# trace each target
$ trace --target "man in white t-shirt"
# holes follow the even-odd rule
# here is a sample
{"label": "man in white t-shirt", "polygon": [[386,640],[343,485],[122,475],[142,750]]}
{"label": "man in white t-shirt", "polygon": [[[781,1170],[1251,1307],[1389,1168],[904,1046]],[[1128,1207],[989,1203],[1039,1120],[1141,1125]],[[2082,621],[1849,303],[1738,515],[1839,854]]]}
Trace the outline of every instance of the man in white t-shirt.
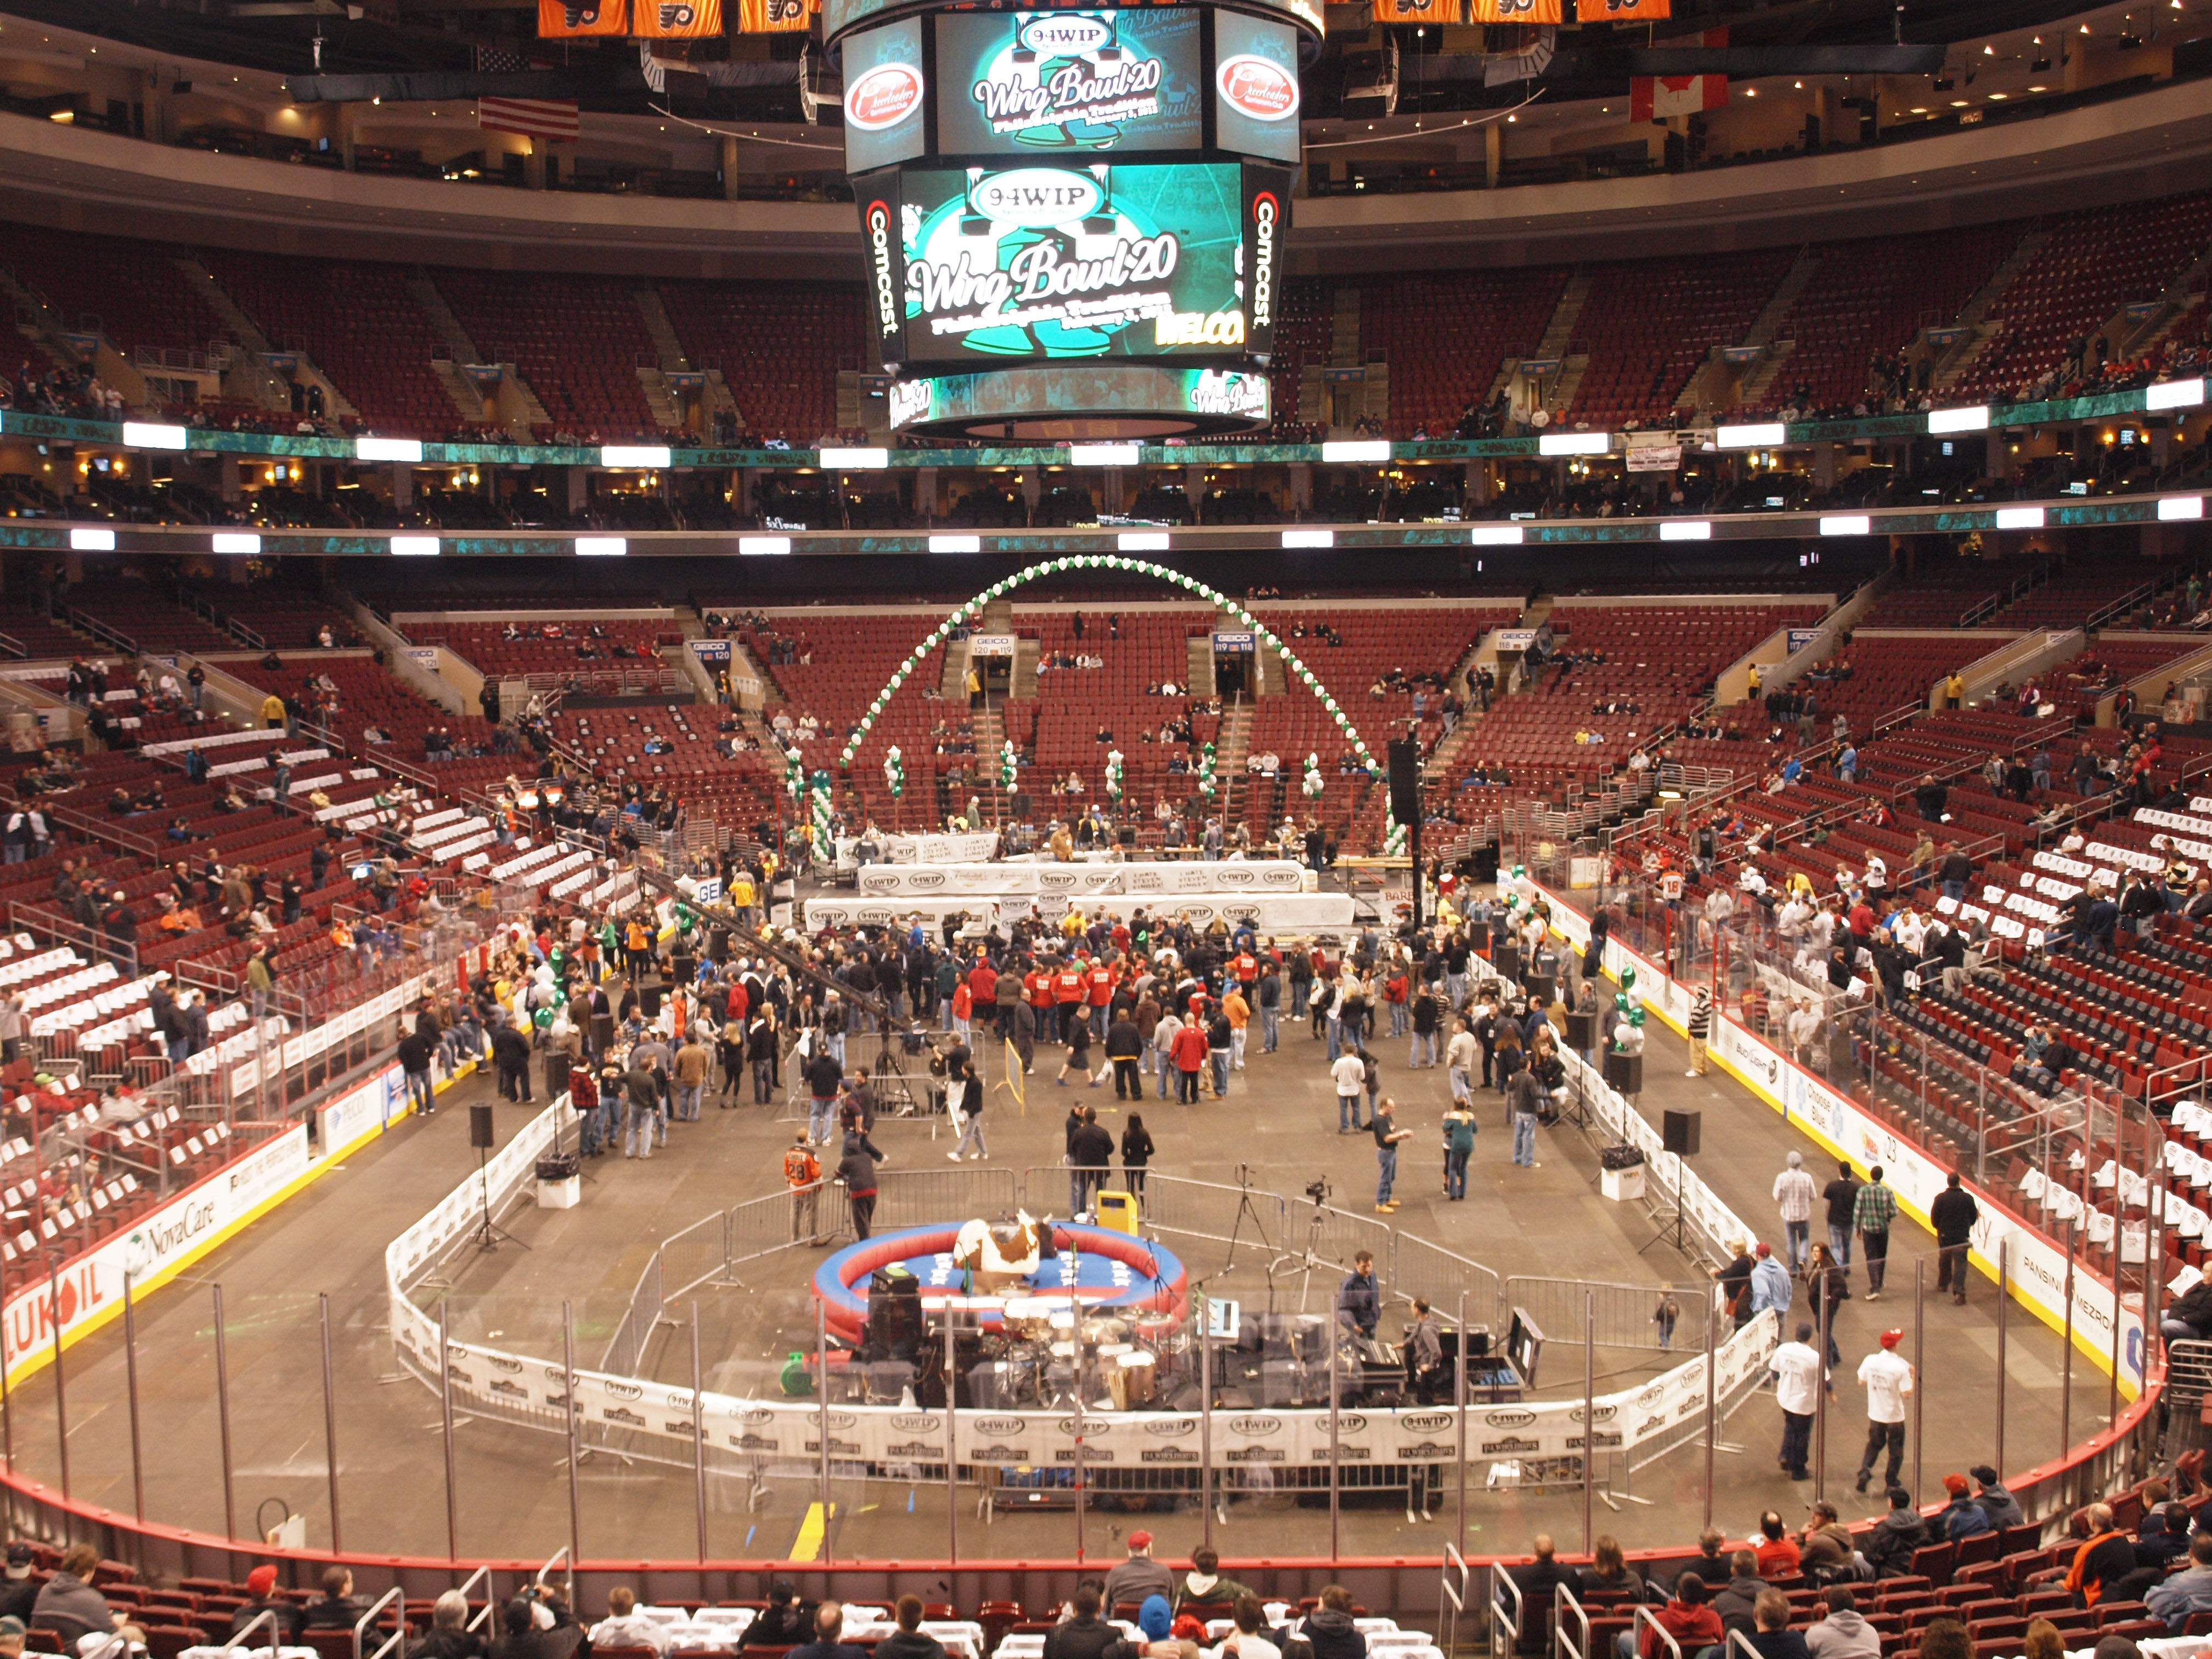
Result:
{"label": "man in white t-shirt", "polygon": [[1875,1458],[1887,1447],[1887,1486],[1897,1486],[1904,1462],[1905,1403],[1914,1387],[1913,1368],[1895,1352],[1902,1338],[1902,1330],[1892,1329],[1881,1334],[1881,1348],[1863,1359],[1856,1376],[1868,1394],[1869,1435],[1854,1490],[1863,1494],[1867,1490]]}
{"label": "man in white t-shirt", "polygon": [[1778,1464],[1792,1480],[1809,1479],[1807,1462],[1819,1392],[1826,1378],[1821,1357],[1810,1344],[1815,1330],[1812,1322],[1802,1322],[1796,1328],[1796,1340],[1779,1344],[1770,1358],[1770,1370],[1775,1379],[1775,1395],[1784,1420]]}
{"label": "man in white t-shirt", "polygon": [[1330,1072],[1334,1083],[1340,1106],[1340,1133],[1357,1133],[1364,1127],[1360,1121],[1360,1103],[1365,1087],[1365,1065],[1356,1048],[1347,1048],[1330,1065]]}

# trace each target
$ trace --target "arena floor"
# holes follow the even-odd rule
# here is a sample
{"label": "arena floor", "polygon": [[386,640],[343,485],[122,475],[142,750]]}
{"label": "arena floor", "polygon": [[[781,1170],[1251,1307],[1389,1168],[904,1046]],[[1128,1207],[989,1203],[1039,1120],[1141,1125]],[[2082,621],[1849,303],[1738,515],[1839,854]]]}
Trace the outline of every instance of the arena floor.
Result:
{"label": "arena floor", "polygon": [[[442,1557],[447,1544],[438,1401],[395,1364],[386,1323],[384,1245],[471,1169],[465,1104],[491,1091],[474,1079],[447,1093],[434,1120],[405,1121],[143,1304],[137,1322],[148,1517],[220,1534],[223,1527],[210,1287],[225,1291],[239,1531],[252,1536],[289,1511],[305,1514],[311,1546],[331,1540],[318,1337],[319,1293],[328,1294],[336,1368],[341,1537],[352,1550]],[[593,1366],[658,1241],[720,1207],[775,1189],[790,1123],[750,1103],[674,1129],[666,1152],[649,1163],[597,1159],[580,1207],[508,1218],[529,1251],[511,1248],[462,1263],[449,1297],[453,1333],[559,1359],[562,1302],[574,1306],[579,1364]],[[1467,1202],[1443,1202],[1432,1131],[1448,1095],[1443,1070],[1407,1074],[1403,1041],[1383,1043],[1384,1085],[1417,1137],[1401,1154],[1395,1225],[1500,1272],[1656,1285],[1692,1273],[1634,1209],[1600,1200],[1593,1150],[1571,1126],[1540,1132],[1537,1170],[1514,1170],[1497,1096],[1486,1097]],[[1225,1103],[1145,1104],[1160,1174],[1228,1182],[1248,1163],[1256,1184],[1292,1198],[1322,1175],[1346,1211],[1373,1211],[1373,1143],[1339,1135],[1322,1044],[1286,1026],[1279,1054],[1252,1054]],[[1863,1427],[1861,1393],[1849,1375],[1884,1325],[1911,1326],[1914,1264],[1928,1264],[1925,1482],[1992,1455],[1996,1331],[1993,1286],[1981,1279],[1966,1310],[1934,1298],[1932,1242],[1900,1225],[1883,1302],[1845,1306],[1836,1333],[1844,1356],[1827,1444],[1828,1490],[1850,1517],[1881,1507],[1850,1492]],[[827,1528],[812,1479],[745,1482],[716,1474],[708,1481],[708,1552],[714,1559],[911,1559],[946,1554],[949,1516],[942,1486],[840,1480]],[[501,1423],[465,1419],[457,1437],[462,1553],[548,1559],[568,1540],[562,1441]],[[1814,1147],[1727,1079],[1685,1079],[1682,1043],[1656,1024],[1650,1026],[1644,1110],[1693,1105],[1705,1111],[1700,1170],[1740,1214],[1773,1231],[1771,1181],[1793,1146],[1822,1171]],[[708,1388],[765,1394],[787,1352],[811,1342],[807,1280],[820,1252],[791,1252],[746,1267],[744,1287],[699,1291],[701,1350]],[[690,1558],[698,1547],[692,1472],[593,1454],[582,1469],[582,1540],[587,1559]],[[70,1350],[66,1364],[70,1482],[76,1497],[129,1512],[133,1498],[120,1323]],[[1796,1524],[1813,1492],[1777,1472],[1778,1409],[1761,1394],[1731,1420],[1716,1469],[1715,1524],[1741,1536],[1770,1505]],[[2021,1471],[2061,1449],[2058,1336],[2016,1308],[2010,1322],[2006,1462]],[[1702,1449],[1692,1443],[1634,1476],[1635,1502],[1597,1505],[1595,1528],[1632,1547],[1680,1543],[1695,1535],[1704,1505]],[[1119,1133],[1112,1088],[1055,1088],[1042,1050],[1024,1112],[999,1091],[987,1120],[995,1163],[1018,1169],[1056,1164],[1067,1103],[1085,1100]],[[1546,1529],[1571,1548],[1582,1540],[1582,1490],[1485,1492],[1481,1462],[1468,1470],[1468,1548],[1512,1552]],[[1327,1505],[1240,1492],[1215,1523],[1216,1547],[1232,1557],[1325,1554],[1331,1540]],[[1338,1540],[1346,1554],[1430,1556],[1453,1534],[1455,1489],[1449,1474],[1431,1522],[1410,1524],[1396,1498],[1345,1494]],[[998,1513],[987,1523],[969,1492],[957,1521],[961,1559],[1072,1557],[1079,1542],[1072,1513]],[[1080,1540],[1085,1554],[1118,1556],[1120,1534],[1144,1524],[1173,1558],[1200,1541],[1201,1515],[1191,1505],[1146,1516],[1093,1506]],[[27,1381],[12,1401],[17,1466],[35,1479],[59,1481],[51,1374]],[[943,1168],[950,1139],[920,1124],[885,1120],[877,1135],[898,1168]],[[2077,1440],[2105,1420],[2106,1379],[2077,1355],[2071,1428]],[[1540,1392],[1553,1397],[1581,1391],[1581,1349],[1554,1330]],[[690,1330],[659,1331],[647,1363],[664,1379],[689,1380]],[[1650,1356],[1600,1349],[1600,1391],[1651,1370]],[[1316,1274],[1308,1306],[1328,1307],[1335,1280]],[[500,1106],[501,1138],[523,1121],[524,1108]]]}

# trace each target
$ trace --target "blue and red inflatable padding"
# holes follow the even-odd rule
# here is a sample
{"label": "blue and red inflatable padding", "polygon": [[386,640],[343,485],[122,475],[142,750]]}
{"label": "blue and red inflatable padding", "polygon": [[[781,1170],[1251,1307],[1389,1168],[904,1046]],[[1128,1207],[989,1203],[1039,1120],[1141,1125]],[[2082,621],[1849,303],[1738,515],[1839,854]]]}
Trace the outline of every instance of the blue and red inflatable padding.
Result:
{"label": "blue and red inflatable padding", "polygon": [[[1188,1273],[1177,1255],[1160,1246],[1114,1230],[1081,1224],[1054,1223],[1053,1253],[1045,1254],[1030,1289],[1007,1289],[1005,1297],[1026,1297],[1060,1306],[1079,1304],[1085,1313],[1152,1312],[1182,1318],[1188,1312]],[[951,1261],[961,1224],[945,1224],[884,1232],[835,1252],[818,1266],[812,1286],[830,1333],[849,1342],[859,1342],[867,1316],[867,1284],[878,1269],[901,1264],[919,1280],[923,1304],[969,1293],[966,1275]],[[998,1313],[985,1309],[978,1321],[985,1329],[1000,1329]]]}

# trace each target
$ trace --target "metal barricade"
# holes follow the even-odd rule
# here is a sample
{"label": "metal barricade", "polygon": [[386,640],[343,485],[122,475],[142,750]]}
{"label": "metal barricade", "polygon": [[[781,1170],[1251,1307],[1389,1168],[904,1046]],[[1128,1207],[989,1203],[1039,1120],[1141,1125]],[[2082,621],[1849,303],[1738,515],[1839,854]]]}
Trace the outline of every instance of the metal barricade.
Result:
{"label": "metal barricade", "polygon": [[1444,1249],[1426,1240],[1401,1232],[1395,1236],[1385,1279],[1388,1291],[1410,1300],[1417,1297],[1426,1300],[1431,1309],[1443,1314],[1452,1308],[1463,1292],[1469,1319],[1503,1329],[1512,1302],[1499,1275],[1492,1268]]}
{"label": "metal barricade", "polygon": [[[1504,1299],[1506,1306],[1525,1310],[1540,1330],[1565,1334],[1583,1320],[1586,1296],[1594,1299],[1595,1316],[1595,1345],[1601,1346],[1661,1352],[1673,1352],[1673,1332],[1656,1316],[1663,1297],[1658,1286],[1516,1276],[1504,1281]],[[1692,1351],[1700,1340],[1695,1331],[1694,1312],[1703,1296],[1702,1287],[1692,1287],[1678,1299],[1692,1328],[1684,1338]]]}
{"label": "metal barricade", "polygon": [[[724,1274],[730,1264],[728,1212],[710,1215],[664,1240],[657,1252],[664,1303]],[[773,1197],[758,1202],[775,1204],[778,1200]]]}
{"label": "metal barricade", "polygon": [[599,1369],[616,1376],[632,1376],[643,1375],[643,1364],[649,1339],[661,1321],[665,1298],[661,1292],[662,1274],[661,1256],[657,1252],[647,1262],[624,1312],[608,1343]]}
{"label": "metal barricade", "polygon": [[926,1170],[887,1170],[878,1172],[877,1206],[872,1223],[879,1229],[939,1223],[948,1218],[1010,1218],[1021,1201],[1016,1176],[1010,1168],[982,1166]]}

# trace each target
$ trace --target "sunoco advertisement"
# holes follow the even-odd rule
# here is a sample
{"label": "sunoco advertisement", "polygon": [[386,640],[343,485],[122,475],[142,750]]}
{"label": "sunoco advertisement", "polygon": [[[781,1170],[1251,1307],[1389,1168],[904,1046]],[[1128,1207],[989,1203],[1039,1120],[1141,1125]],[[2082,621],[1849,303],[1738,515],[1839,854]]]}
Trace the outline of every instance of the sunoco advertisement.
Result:
{"label": "sunoco advertisement", "polygon": [[1019,155],[1200,148],[1204,136],[1199,9],[1189,9],[941,15],[936,25],[940,154]]}
{"label": "sunoco advertisement", "polygon": [[1146,167],[1083,166],[908,172],[901,181],[907,362],[1115,356],[1241,356],[1249,347],[1243,268],[1241,170],[1234,165],[1192,164]]}

